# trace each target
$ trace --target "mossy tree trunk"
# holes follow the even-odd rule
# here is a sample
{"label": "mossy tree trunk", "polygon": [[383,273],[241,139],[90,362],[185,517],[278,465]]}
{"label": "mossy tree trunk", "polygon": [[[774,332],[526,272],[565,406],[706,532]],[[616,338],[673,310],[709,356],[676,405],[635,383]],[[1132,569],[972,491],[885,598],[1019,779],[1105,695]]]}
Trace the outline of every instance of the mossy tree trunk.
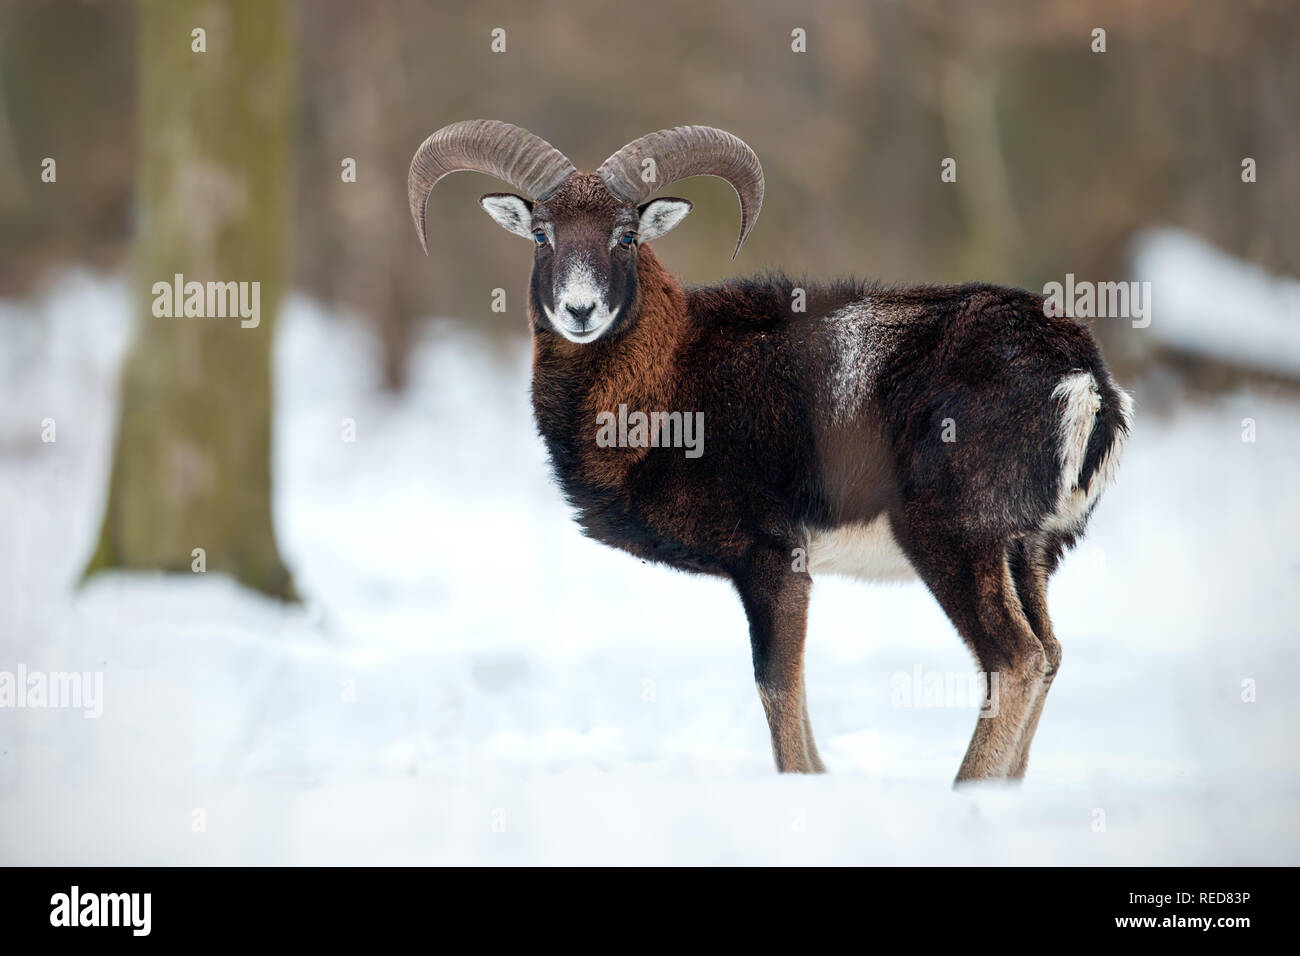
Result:
{"label": "mossy tree trunk", "polygon": [[[122,408],[101,535],[86,574],[108,568],[153,569],[190,573],[201,547],[207,572],[225,572],[251,588],[286,599],[295,597],[291,578],[278,553],[271,513],[271,347],[277,309],[286,281],[290,149],[294,126],[294,46],[290,12],[283,3],[234,0],[145,0],[139,4],[138,230],[131,281],[136,333],[123,370]],[[235,314],[229,317],[202,316],[156,317],[154,283],[172,284],[177,273],[187,282],[260,284],[257,326]],[[195,52],[194,30],[203,29],[205,52]]]}

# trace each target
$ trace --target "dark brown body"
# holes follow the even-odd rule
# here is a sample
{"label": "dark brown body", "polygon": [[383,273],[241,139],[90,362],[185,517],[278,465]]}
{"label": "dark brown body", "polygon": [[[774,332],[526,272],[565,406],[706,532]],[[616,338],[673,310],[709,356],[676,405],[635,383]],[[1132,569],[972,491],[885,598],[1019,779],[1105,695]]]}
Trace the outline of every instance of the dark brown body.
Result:
{"label": "dark brown body", "polygon": [[[533,392],[535,412],[559,479],[587,532],[607,544],[688,570],[735,576],[753,548],[766,544],[788,551],[805,543],[807,530],[872,520],[886,511],[905,538],[912,517],[982,537],[1010,539],[1037,532],[1059,493],[1058,417],[1051,393],[1060,378],[1079,368],[1106,374],[1091,334],[1072,319],[1045,317],[1040,295],[983,285],[895,290],[849,284],[812,290],[803,314],[789,311],[790,289],[808,287],[779,276],[683,292],[646,246],[640,251],[641,314],[629,332],[579,347],[543,330],[536,332]],[[694,460],[671,448],[598,448],[596,415],[622,404],[632,409],[702,411],[706,425],[707,453]],[[846,338],[822,327],[827,316],[861,302],[860,401],[847,408],[826,379]],[[1096,469],[1105,442],[1099,442],[1082,480]],[[944,419],[951,419],[956,440],[944,442]]]}
{"label": "dark brown body", "polygon": [[[558,480],[588,535],[643,558],[732,580],[748,615],[755,674],[779,770],[822,771],[809,720],[801,665],[812,574],[827,572],[874,578],[918,575],[933,593],[988,675],[989,692],[957,779],[1020,776],[1061,651],[1047,612],[1047,581],[1065,547],[1076,539],[1115,469],[1129,425],[1131,401],[1113,382],[1088,331],[1070,319],[1047,316],[1041,295],[983,285],[890,289],[858,282],[799,283],[776,274],[683,291],[644,244],[675,227],[692,208],[687,200],[653,194],[671,183],[699,174],[720,177],[735,189],[741,208],[740,249],[761,208],[765,184],[757,156],[739,137],[709,126],[680,126],[626,143],[593,173],[582,173],[553,146],[525,130],[493,119],[446,125],[426,139],[412,159],[407,196],[422,244],[427,194],[442,177],[460,169],[490,173],[523,192],[485,194],[479,202],[499,225],[535,244],[528,299],[534,346],[533,404]],[[609,439],[608,420],[630,409],[633,415],[702,419],[704,444],[700,452]]]}
{"label": "dark brown body", "polygon": [[[1064,526],[1053,522],[1063,479],[1060,443],[1062,408],[1053,391],[1064,378],[1082,371],[1095,376],[1101,401],[1076,483],[1085,490],[1126,427],[1126,398],[1113,387],[1091,335],[1073,320],[1045,316],[1040,295],[981,285],[891,290],[868,284],[803,285],[778,275],[683,291],[645,246],[639,251],[637,312],[620,333],[580,347],[535,323],[533,405],[560,484],[589,536],[637,556],[734,580],[750,618],[756,674],[769,712],[805,708],[799,667],[809,580],[798,559],[817,532],[886,518],[896,542],[974,650],[985,672],[1015,684],[1018,671],[1046,684],[1060,661],[1045,607],[1045,579],[1088,515]],[[690,460],[677,448],[601,448],[595,443],[597,416],[622,404],[631,409],[704,412],[705,454]],[[821,769],[809,728],[794,742],[778,716],[772,734],[782,769]],[[795,287],[804,289],[805,312],[791,311]],[[997,758],[1003,764],[1023,759],[1010,751]]]}

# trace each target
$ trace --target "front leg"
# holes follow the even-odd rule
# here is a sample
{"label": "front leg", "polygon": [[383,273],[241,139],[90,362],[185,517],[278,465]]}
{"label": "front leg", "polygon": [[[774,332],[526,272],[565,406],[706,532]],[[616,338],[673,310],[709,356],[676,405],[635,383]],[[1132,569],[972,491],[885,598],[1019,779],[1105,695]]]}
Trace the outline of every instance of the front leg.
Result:
{"label": "front leg", "polygon": [[791,571],[788,549],[756,546],[734,580],[749,621],[755,679],[769,725],[774,756],[779,772],[824,773],[813,739],[811,726],[808,721],[803,676],[803,654],[811,582],[808,574]]}

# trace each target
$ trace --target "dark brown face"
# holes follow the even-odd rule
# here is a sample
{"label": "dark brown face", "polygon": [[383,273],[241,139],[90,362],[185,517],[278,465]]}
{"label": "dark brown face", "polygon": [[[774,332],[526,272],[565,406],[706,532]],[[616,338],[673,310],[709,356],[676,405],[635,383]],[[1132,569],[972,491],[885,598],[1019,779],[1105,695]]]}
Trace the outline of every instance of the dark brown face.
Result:
{"label": "dark brown face", "polygon": [[616,329],[633,314],[637,297],[637,253],[639,244],[671,230],[691,209],[689,201],[667,198],[650,201],[639,208],[615,198],[596,175],[576,173],[544,202],[534,203],[509,193],[488,194],[479,200],[487,212],[507,230],[530,239],[536,248],[529,290],[535,313],[553,331],[576,343],[590,343]]}

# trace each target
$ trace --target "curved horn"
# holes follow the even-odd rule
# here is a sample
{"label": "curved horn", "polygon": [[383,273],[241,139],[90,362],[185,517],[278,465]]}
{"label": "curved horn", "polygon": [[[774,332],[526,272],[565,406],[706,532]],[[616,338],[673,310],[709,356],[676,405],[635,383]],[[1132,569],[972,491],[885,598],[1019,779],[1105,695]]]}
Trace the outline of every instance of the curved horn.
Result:
{"label": "curved horn", "polygon": [[[716,128],[704,126],[685,126],[648,134],[626,145],[608,158],[597,171],[609,190],[624,201],[641,203],[659,188],[695,175],[709,175],[724,179],[735,189],[740,201],[742,218],[739,238],[733,260],[750,232],[760,212],[764,191],[764,181],[760,163],[752,149],[736,136]],[[654,159],[656,176],[649,182],[642,180],[642,162],[648,158]]]}
{"label": "curved horn", "polygon": [[411,163],[408,179],[408,197],[412,216],[424,251],[428,254],[425,221],[425,211],[430,193],[435,184],[447,174],[458,171],[475,171],[489,174],[513,186],[534,200],[544,200],[559,187],[576,168],[563,154],[549,143],[526,130],[508,123],[491,120],[473,120],[454,123],[440,129],[428,137],[416,152]]}

